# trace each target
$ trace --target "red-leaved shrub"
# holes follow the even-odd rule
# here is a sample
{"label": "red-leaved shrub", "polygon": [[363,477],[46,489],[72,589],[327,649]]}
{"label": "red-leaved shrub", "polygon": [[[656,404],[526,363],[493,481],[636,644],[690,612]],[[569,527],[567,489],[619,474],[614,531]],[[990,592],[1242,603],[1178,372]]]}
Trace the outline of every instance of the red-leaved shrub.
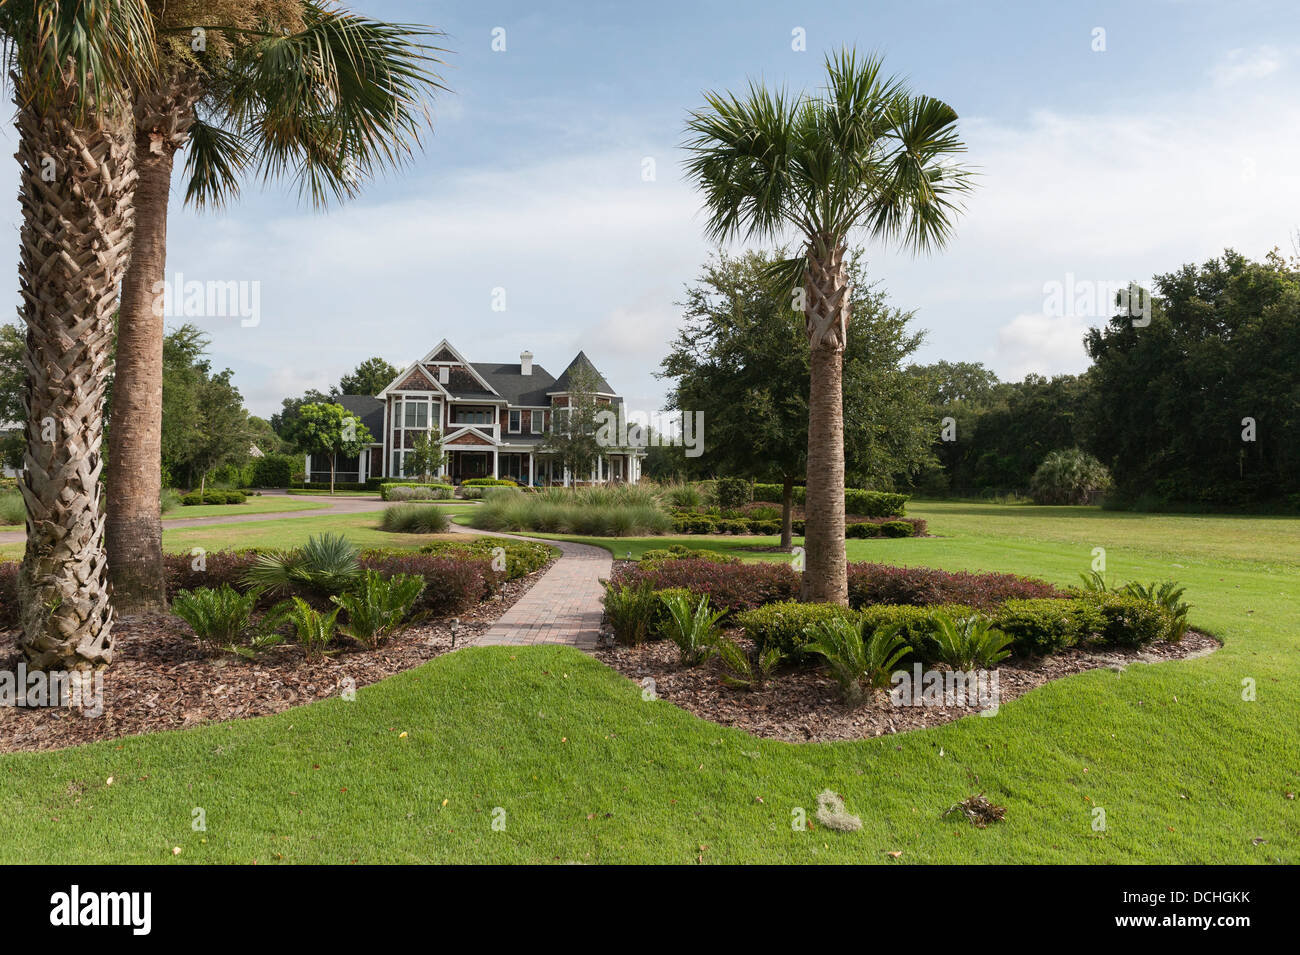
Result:
{"label": "red-leaved shrub", "polygon": [[499,588],[503,575],[493,572],[490,559],[475,559],[453,558],[417,553],[401,554],[389,554],[363,557],[360,564],[365,568],[374,570],[387,577],[399,574],[414,574],[424,578],[426,586],[415,606],[417,610],[436,616],[442,616],[464,612],[474,607]]}
{"label": "red-leaved shrub", "polygon": [[781,562],[723,563],[695,558],[651,562],[647,565],[629,565],[614,574],[614,584],[625,583],[635,586],[645,580],[654,590],[681,587],[699,595],[709,595],[711,606],[735,613],[771,602],[798,598],[800,577],[788,564]]}
{"label": "red-leaved shrub", "polygon": [[919,567],[901,567],[877,563],[861,562],[848,565],[849,605],[855,609],[874,604],[928,606],[948,603],[966,605],[982,610],[991,610],[1012,599],[1063,598],[1069,595],[1043,581],[1011,574],[955,572]]}

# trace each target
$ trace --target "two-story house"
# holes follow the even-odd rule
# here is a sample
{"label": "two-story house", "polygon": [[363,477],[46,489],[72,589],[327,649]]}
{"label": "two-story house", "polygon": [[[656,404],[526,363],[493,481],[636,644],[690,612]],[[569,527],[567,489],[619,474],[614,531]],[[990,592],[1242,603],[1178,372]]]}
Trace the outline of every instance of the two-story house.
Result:
{"label": "two-story house", "polygon": [[[617,410],[623,402],[582,351],[573,359],[557,379],[534,361],[531,352],[522,352],[518,363],[469,362],[445,339],[420,360],[409,366],[376,396],[345,395],[336,400],[358,417],[376,440],[358,457],[338,462],[337,481],[360,482],[375,477],[409,477],[406,459],[418,435],[438,428],[447,459],[439,476],[457,483],[472,478],[508,478],[524,485],[540,486],[627,482],[636,483],[640,476],[641,454],[618,450],[599,456],[590,474],[571,475],[541,449],[547,433],[569,402],[570,380],[581,367],[589,370],[597,401]],[[309,480],[329,481],[329,458],[316,454],[308,459]]]}

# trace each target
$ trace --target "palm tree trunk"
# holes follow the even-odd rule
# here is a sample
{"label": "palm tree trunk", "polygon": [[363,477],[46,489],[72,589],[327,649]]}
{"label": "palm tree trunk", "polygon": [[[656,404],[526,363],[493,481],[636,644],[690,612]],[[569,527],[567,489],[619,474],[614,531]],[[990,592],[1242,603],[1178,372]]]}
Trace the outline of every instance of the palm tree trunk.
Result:
{"label": "palm tree trunk", "polygon": [[805,282],[805,319],[811,347],[807,479],[805,510],[805,566],[801,586],[802,600],[848,605],[844,507],[844,453],[842,379],[842,363],[850,311],[850,291],[843,244],[819,236],[810,244]]}
{"label": "palm tree trunk", "polygon": [[166,608],[161,537],[161,446],[164,319],[161,306],[166,267],[167,216],[174,155],[186,144],[194,118],[194,85],[178,77],[157,89],[138,93],[135,103],[135,163],[138,179],[135,194],[135,229],[130,264],[123,279],[118,331],[107,476],[107,543],[114,605],[119,614],[158,611]]}
{"label": "palm tree trunk", "polygon": [[32,668],[76,670],[107,664],[113,659],[112,622],[100,485],[104,392],[109,369],[118,286],[128,261],[132,225],[133,160],[130,117],[114,116],[74,123],[72,109],[21,107],[18,112],[21,224],[19,273],[27,338],[24,360],[26,375],[27,445],[20,485],[27,507],[27,543],[19,577],[21,648]]}

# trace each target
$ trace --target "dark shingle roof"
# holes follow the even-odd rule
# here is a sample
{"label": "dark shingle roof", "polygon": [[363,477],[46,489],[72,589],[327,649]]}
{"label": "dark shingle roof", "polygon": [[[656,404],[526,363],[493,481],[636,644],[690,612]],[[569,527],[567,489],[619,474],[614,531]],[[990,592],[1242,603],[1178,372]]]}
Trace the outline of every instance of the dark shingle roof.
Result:
{"label": "dark shingle roof", "polygon": [[537,363],[533,363],[531,376],[522,376],[520,363],[506,364],[473,362],[472,368],[512,405],[550,406],[550,401],[546,392],[555,390],[555,378]]}
{"label": "dark shingle roof", "polygon": [[369,430],[375,442],[382,441],[384,428],[384,402],[377,398],[371,396],[357,395],[342,395],[337,398],[337,403],[341,405],[348,411],[360,418],[363,425]]}
{"label": "dark shingle roof", "polygon": [[613,389],[582,350],[570,363],[560,377],[548,390],[552,392],[565,392],[570,390],[570,378],[578,367],[586,367],[595,377],[595,391],[607,394],[613,394]]}

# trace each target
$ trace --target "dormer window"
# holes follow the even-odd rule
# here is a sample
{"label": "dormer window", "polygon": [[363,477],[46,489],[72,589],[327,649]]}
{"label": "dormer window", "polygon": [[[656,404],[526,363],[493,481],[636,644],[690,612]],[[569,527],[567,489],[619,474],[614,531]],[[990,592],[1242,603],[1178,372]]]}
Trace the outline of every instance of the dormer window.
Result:
{"label": "dormer window", "polygon": [[450,367],[447,365],[443,365],[439,367],[439,382],[444,385],[449,384],[449,377]]}

